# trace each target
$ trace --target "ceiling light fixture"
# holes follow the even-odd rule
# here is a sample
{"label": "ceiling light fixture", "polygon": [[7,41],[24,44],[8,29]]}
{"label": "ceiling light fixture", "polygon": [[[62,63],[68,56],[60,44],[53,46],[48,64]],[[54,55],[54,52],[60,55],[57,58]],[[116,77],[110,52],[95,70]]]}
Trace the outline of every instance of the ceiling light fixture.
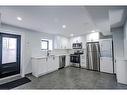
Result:
{"label": "ceiling light fixture", "polygon": [[75,34],[70,34],[71,37],[75,36],[73,35]]}
{"label": "ceiling light fixture", "polygon": [[62,28],[66,28],[66,25],[62,25]]}
{"label": "ceiling light fixture", "polygon": [[90,31],[93,33],[96,31],[94,30]]}
{"label": "ceiling light fixture", "polygon": [[21,17],[17,17],[17,20],[22,21],[22,18]]}

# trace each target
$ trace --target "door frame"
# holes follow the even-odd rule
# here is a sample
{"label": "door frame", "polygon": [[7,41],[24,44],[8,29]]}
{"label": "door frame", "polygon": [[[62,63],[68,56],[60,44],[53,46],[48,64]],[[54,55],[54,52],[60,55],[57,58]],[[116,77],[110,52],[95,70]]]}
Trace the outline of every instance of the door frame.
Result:
{"label": "door frame", "polygon": [[[16,73],[19,74],[20,74],[21,70],[20,66],[21,68],[21,63],[20,65],[21,61],[20,62],[21,58],[21,35],[14,34],[6,33],[1,33],[0,31],[0,53],[1,51],[0,56],[0,65],[3,65],[2,64],[2,37],[16,38],[17,40],[17,48],[18,46],[16,53],[17,51],[16,57],[16,61],[18,65],[18,72]],[[6,77],[9,77],[15,75],[17,74],[15,74],[11,75]],[[0,66],[0,67],[1,67],[2,66]]]}

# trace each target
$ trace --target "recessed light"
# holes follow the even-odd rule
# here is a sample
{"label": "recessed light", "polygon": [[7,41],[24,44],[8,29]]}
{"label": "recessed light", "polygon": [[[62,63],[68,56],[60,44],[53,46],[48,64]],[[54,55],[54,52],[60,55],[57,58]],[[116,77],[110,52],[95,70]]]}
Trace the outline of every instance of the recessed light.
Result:
{"label": "recessed light", "polygon": [[94,30],[90,31],[93,33],[96,31]]}
{"label": "recessed light", "polygon": [[22,18],[21,17],[17,17],[17,20],[22,21]]}
{"label": "recessed light", "polygon": [[75,36],[73,35],[75,34],[70,34],[71,37]]}
{"label": "recessed light", "polygon": [[62,28],[66,28],[66,25],[62,25]]}

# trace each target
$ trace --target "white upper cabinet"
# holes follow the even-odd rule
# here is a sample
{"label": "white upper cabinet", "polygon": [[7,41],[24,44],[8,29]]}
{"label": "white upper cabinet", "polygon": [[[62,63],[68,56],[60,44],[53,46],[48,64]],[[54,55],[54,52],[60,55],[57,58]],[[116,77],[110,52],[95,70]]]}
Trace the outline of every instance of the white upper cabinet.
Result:
{"label": "white upper cabinet", "polygon": [[100,39],[99,42],[100,46],[100,50],[103,51],[107,51],[111,50],[112,52],[112,39]]}
{"label": "white upper cabinet", "polygon": [[86,38],[87,42],[94,42],[99,41],[99,32],[93,32],[95,33],[91,33],[86,36]]}
{"label": "white upper cabinet", "polygon": [[65,37],[61,36],[56,36],[54,39],[54,49],[69,49],[69,39]]}

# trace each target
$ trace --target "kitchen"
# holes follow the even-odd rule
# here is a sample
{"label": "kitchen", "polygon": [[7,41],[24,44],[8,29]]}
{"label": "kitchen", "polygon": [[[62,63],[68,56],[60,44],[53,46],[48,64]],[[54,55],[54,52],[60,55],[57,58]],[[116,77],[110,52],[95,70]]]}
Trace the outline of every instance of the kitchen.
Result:
{"label": "kitchen", "polygon": [[[57,72],[63,72],[61,76],[66,77],[68,74],[73,74],[81,71],[86,72],[82,75],[78,77],[85,77],[84,74],[88,72],[86,75],[89,73],[95,73],[92,77],[94,78],[94,76],[99,77],[96,73],[102,76],[104,75],[113,77],[113,83],[117,81],[123,84],[115,85],[114,83],[112,89],[115,89],[114,85],[119,88],[125,84],[127,84],[127,79],[124,73],[126,72],[126,68],[123,69],[123,67],[126,67],[126,61],[125,57],[124,52],[126,52],[126,37],[124,37],[124,32],[126,35],[126,18],[124,18],[126,12],[125,7],[110,7],[112,8],[104,7],[47,7],[13,7],[0,7],[1,18],[2,20],[0,30],[0,39],[3,39],[3,42],[3,43],[9,41],[8,39],[4,39],[9,36],[8,33],[17,36],[21,36],[20,42],[21,46],[21,50],[18,54],[20,53],[21,58],[20,58],[20,64],[18,68],[18,72],[15,72],[15,74],[6,74],[7,70],[3,69],[1,76],[1,86],[3,81],[10,79],[11,82],[11,79],[9,76],[17,75],[23,77],[27,77],[31,80],[37,80],[41,78],[52,75],[52,77],[58,75]],[[94,85],[92,84],[90,85],[86,83],[82,88],[86,89],[97,87],[101,90],[101,87],[97,86],[99,84]],[[10,59],[7,60],[6,55],[4,60],[1,57],[2,62],[0,61],[3,64]],[[65,86],[65,88],[70,88],[75,89],[77,88],[66,84],[70,86]],[[114,15],[120,15],[120,17],[114,20]],[[103,85],[103,89],[107,89],[111,87]],[[40,85],[40,89],[47,88]],[[25,89],[25,85],[20,88]],[[110,19],[108,18],[108,14],[110,15]],[[28,82],[29,87],[28,88],[32,88],[31,87]],[[53,87],[49,85],[49,89]],[[37,13],[33,15],[34,11]],[[16,48],[11,47],[12,50]],[[120,62],[122,65],[118,66]],[[69,79],[70,83],[73,81]],[[44,16],[43,13],[47,13]],[[118,23],[124,23],[122,24],[116,24]],[[73,73],[70,73],[72,69]],[[70,85],[76,85],[74,83]],[[18,16],[20,13],[21,17]],[[56,75],[51,74],[56,73]],[[54,81],[52,79],[51,83]],[[110,83],[108,79],[109,85]],[[127,86],[125,85],[125,89]],[[7,48],[9,47],[4,46]],[[3,56],[4,54],[0,56]],[[88,88],[86,86],[88,85]],[[14,38],[16,37],[11,37]],[[75,77],[77,76],[72,76]],[[56,80],[59,81],[61,80]],[[27,89],[27,85],[26,88]]]}

